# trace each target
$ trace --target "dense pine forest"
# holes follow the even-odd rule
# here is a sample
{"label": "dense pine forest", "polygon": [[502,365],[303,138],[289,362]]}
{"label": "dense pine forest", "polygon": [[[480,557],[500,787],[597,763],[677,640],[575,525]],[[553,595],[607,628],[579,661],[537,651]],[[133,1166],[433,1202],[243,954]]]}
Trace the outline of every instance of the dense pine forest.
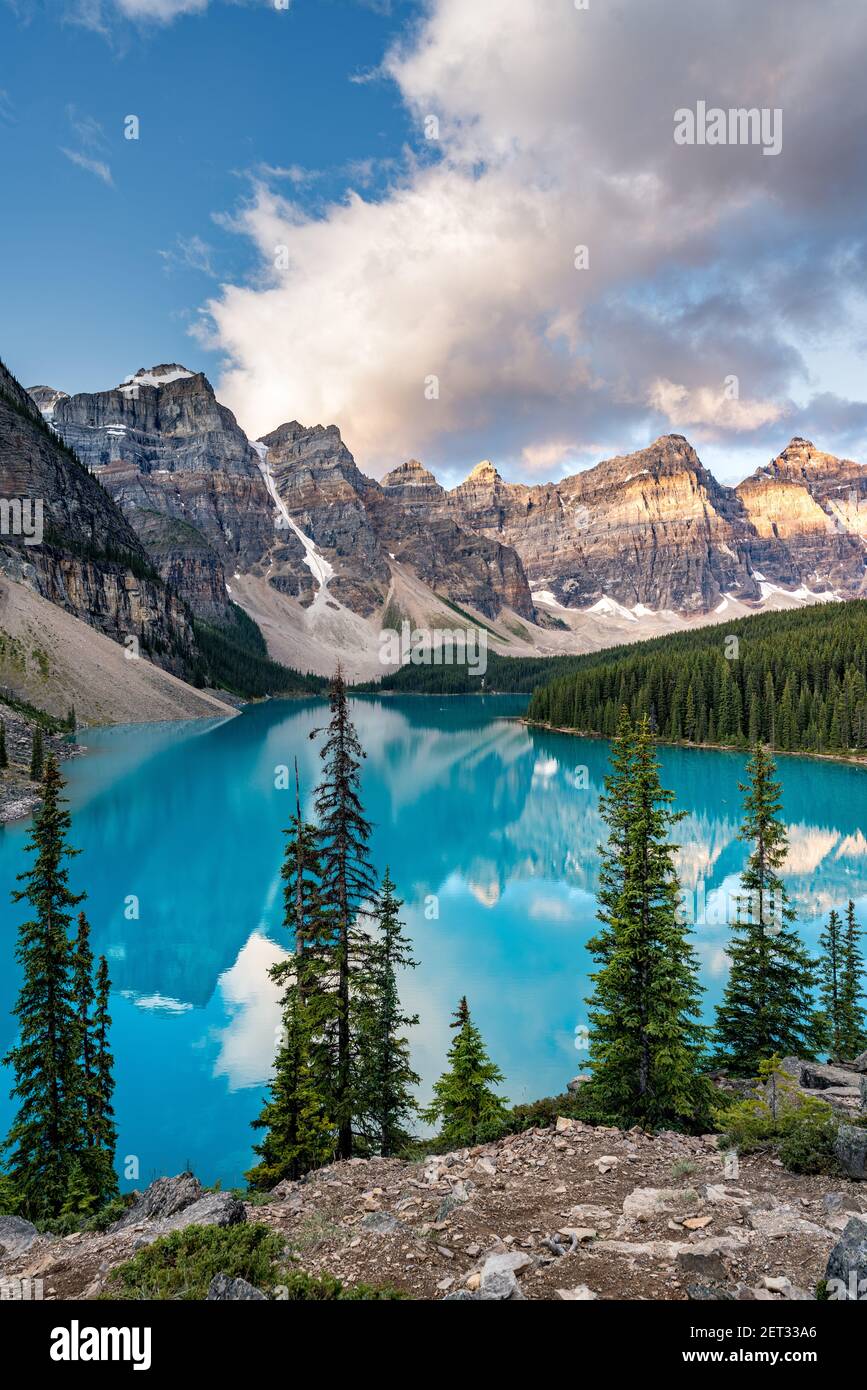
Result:
{"label": "dense pine forest", "polygon": [[208,685],[224,689],[244,699],[260,698],[271,694],[316,694],[328,684],[324,679],[288,668],[269,657],[265,640],[257,624],[237,604],[230,604],[231,620],[221,624],[192,619],[199,654],[192,682],[199,687]]}
{"label": "dense pine forest", "polygon": [[762,741],[782,751],[857,753],[867,749],[867,601],[854,601],[783,613],[765,614],[721,625],[673,635],[580,658],[575,670],[534,691],[528,712],[531,721],[613,737],[621,708],[625,706],[635,721],[647,714],[655,736],[664,740],[746,747]]}

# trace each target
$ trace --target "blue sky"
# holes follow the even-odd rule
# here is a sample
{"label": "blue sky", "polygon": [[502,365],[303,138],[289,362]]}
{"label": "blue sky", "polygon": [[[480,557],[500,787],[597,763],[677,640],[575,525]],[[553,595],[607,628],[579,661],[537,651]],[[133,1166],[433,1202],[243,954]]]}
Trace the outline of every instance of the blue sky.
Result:
{"label": "blue sky", "polygon": [[[867,231],[867,11],[862,0],[732,0],[718,8],[683,0],[593,0],[584,12],[562,0],[293,0],[286,11],[270,0],[0,0],[0,154],[6,198],[0,233],[1,354],[21,380],[75,391],[109,387],[140,367],[173,360],[204,371],[252,437],[288,419],[338,424],[361,467],[375,475],[414,455],[451,483],[487,456],[510,478],[544,482],[672,431],[686,435],[719,478],[738,480],[802,433],[829,451],[867,461]],[[781,149],[770,158],[755,144],[716,148],[675,142],[676,111],[701,103],[781,111]],[[141,119],[140,140],[123,138],[127,115]]]}
{"label": "blue sky", "polygon": [[[194,360],[195,366],[216,375],[221,354],[190,342],[189,324],[216,279],[240,279],[251,272],[255,257],[247,242],[225,231],[213,220],[246,196],[249,172],[261,165],[315,170],[318,176],[295,190],[308,205],[342,193],[352,163],[399,153],[409,121],[390,84],[349,81],[378,63],[400,16],[405,21],[413,6],[394,6],[391,13],[351,0],[298,0],[288,13],[263,5],[215,4],[207,15],[184,15],[169,25],[110,23],[106,33],[55,17],[60,4],[14,11],[0,0],[0,89],[5,92],[0,148],[8,200],[0,228],[2,258],[3,352],[21,379],[80,390],[104,389],[139,367],[164,360]],[[124,118],[133,112],[141,118],[140,140],[124,139]],[[70,159],[64,150],[110,169],[111,181]]]}

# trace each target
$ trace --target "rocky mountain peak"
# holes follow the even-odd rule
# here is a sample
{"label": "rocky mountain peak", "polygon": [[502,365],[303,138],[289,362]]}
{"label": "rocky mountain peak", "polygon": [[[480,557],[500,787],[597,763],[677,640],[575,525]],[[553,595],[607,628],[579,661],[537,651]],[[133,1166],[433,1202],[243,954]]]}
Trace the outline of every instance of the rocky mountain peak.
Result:
{"label": "rocky mountain peak", "polygon": [[444,491],[435,476],[418,459],[409,459],[385,475],[380,483],[382,487],[391,491],[400,491],[408,494],[415,493],[420,490],[440,495]]}
{"label": "rocky mountain peak", "polygon": [[45,419],[51,421],[56,406],[59,401],[68,398],[68,393],[61,390],[44,385],[37,385],[27,389],[27,393],[35,403]]}
{"label": "rocky mountain peak", "polygon": [[502,482],[501,476],[496,468],[490,460],[482,460],[472,469],[466,481],[481,484],[494,484]]}
{"label": "rocky mountain peak", "polygon": [[198,377],[207,389],[213,394],[213,389],[205,376],[200,373],[195,373],[177,363],[160,364],[150,368],[141,368],[133,375],[125,379],[120,388],[122,390],[133,385],[140,386],[151,386],[157,389],[180,380],[192,379]]}

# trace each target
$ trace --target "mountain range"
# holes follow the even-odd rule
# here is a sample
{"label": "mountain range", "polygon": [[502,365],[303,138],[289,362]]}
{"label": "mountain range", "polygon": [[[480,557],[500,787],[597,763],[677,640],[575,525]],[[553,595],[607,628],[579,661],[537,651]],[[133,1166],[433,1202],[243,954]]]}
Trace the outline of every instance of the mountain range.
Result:
{"label": "mountain range", "polygon": [[[183,675],[184,654],[195,644],[188,617],[219,626],[230,622],[236,604],[260,626],[271,657],[301,671],[328,673],[339,654],[351,679],[380,675],[380,631],[407,619],[423,629],[479,624],[501,655],[558,654],[592,649],[697,623],[722,621],[758,610],[866,593],[867,466],[831,456],[800,437],[736,488],[717,482],[682,435],[664,435],[642,450],[606,460],[555,483],[509,484],[487,460],[449,491],[418,460],[405,461],[377,481],[362,473],[336,427],[288,422],[250,441],[204,375],[174,363],[141,370],[110,391],[70,394],[46,385],[22,391],[7,372],[0,381],[0,491],[7,496],[44,495],[52,528],[66,536],[66,548],[12,546],[19,581],[29,575],[40,594],[111,637],[139,629],[157,663]],[[28,411],[36,459],[22,471],[9,415],[20,430]],[[118,556],[141,572],[137,587],[119,582]]]}

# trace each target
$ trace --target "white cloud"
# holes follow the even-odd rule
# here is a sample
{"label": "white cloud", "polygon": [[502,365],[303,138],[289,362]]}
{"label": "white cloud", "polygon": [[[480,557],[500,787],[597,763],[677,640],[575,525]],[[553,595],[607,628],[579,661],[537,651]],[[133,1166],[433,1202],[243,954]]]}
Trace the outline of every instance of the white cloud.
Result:
{"label": "white cloud", "polygon": [[114,186],[110,167],[104,161],[87,156],[80,152],[61,146],[61,152],[75,165],[94,175],[109,186]]}
{"label": "white cloud", "polygon": [[648,395],[648,404],[665,417],[672,429],[679,432],[688,427],[699,427],[699,438],[716,438],[728,431],[739,432],[750,431],[779,420],[785,412],[784,404],[770,401],[749,401],[727,395],[724,387],[703,386],[691,389],[663,378],[653,382]]}
{"label": "white cloud", "polygon": [[[427,17],[382,64],[414,120],[419,139],[382,197],[362,197],[356,184],[343,199],[313,213],[262,178],[228,225],[252,240],[262,260],[256,282],[226,286],[206,307],[209,338],[230,360],[219,393],[253,435],[289,419],[338,423],[361,464],[375,472],[415,454],[437,465],[482,452],[531,472],[601,440],[646,443],[664,425],[696,427],[699,439],[737,439],[790,422],[793,377],[808,378],[796,328],[811,307],[781,272],[788,247],[849,237],[862,220],[861,148],[850,137],[867,108],[861,74],[867,47],[867,20],[854,22],[844,0],[772,0],[766,7],[739,0],[694,22],[694,0],[672,0],[650,7],[640,0],[580,12],[567,3],[539,6],[516,0],[430,0]],[[673,144],[673,112],[700,97],[722,105],[782,105],[786,112],[786,149],[773,161],[754,148],[690,149]],[[839,312],[841,290],[824,255],[810,265],[832,316]],[[720,382],[737,373],[743,400],[725,401]],[[428,116],[439,119],[439,141],[422,138]],[[589,247],[589,269],[574,268],[578,245]],[[846,52],[835,41],[835,22],[846,19]],[[424,390],[437,377],[438,398]]]}
{"label": "white cloud", "polygon": [[159,22],[169,22],[180,15],[200,13],[208,7],[209,0],[115,0],[118,9],[126,18]]}

